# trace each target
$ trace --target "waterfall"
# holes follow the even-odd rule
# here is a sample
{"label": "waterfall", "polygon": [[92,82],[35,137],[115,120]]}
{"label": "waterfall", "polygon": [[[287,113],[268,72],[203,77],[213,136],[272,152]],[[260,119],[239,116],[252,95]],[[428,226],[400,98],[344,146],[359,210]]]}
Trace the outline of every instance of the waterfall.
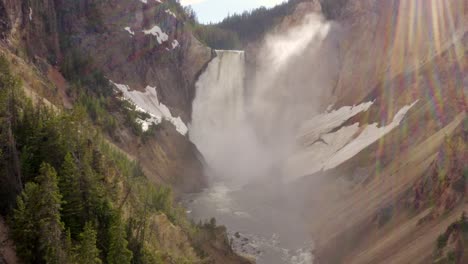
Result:
{"label": "waterfall", "polygon": [[337,63],[336,41],[328,37],[333,26],[317,14],[311,14],[304,18],[303,22],[283,32],[276,32],[267,36],[256,60],[258,64],[254,74],[250,74],[247,81],[244,51],[216,51],[216,56],[209,64],[206,70],[200,77],[196,85],[196,95],[193,103],[192,122],[190,129],[190,138],[197,146],[205,158],[213,173],[218,178],[236,179],[247,183],[255,178],[270,177],[274,174],[278,174],[283,162],[295,144],[295,134],[300,123],[316,114],[335,83],[338,70]]}
{"label": "waterfall", "polygon": [[193,103],[192,128],[193,132],[190,136],[192,140],[200,145],[199,147],[203,149],[205,145],[204,139],[204,135],[216,132],[220,132],[227,127],[231,127],[244,119],[245,112],[244,101],[245,56],[244,51],[222,51],[218,50],[215,57],[209,64],[206,70],[200,77],[196,85],[196,95]]}
{"label": "waterfall", "polygon": [[[192,124],[190,126],[190,138],[197,146],[205,158],[210,168],[217,176],[232,179],[238,179],[243,175],[250,174],[261,167],[253,163],[260,148],[257,144],[252,130],[248,124],[244,82],[245,78],[245,55],[243,51],[230,51],[216,50],[216,56],[209,64],[206,70],[200,77],[196,85],[196,94],[193,104]],[[250,146],[246,149],[246,144]]]}
{"label": "waterfall", "polygon": [[[239,241],[239,236],[231,236],[235,244],[247,245],[254,246],[256,254],[262,250],[262,254],[257,256],[257,263],[311,263],[310,242],[305,223],[301,220],[300,208],[301,202],[292,186],[282,184],[287,176],[283,169],[289,155],[296,143],[296,135],[300,124],[317,113],[322,105],[327,104],[326,97],[331,92],[338,72],[336,42],[328,36],[333,26],[317,14],[310,14],[300,23],[293,25],[284,31],[276,31],[266,37],[257,55],[255,69],[246,66],[244,51],[216,51],[216,56],[209,64],[196,85],[196,93],[193,103],[192,122],[189,128],[189,137],[202,153],[206,161],[208,175],[212,176],[211,187],[200,196],[213,203],[206,208],[200,208],[196,211],[207,209],[214,211],[215,217],[235,231],[239,231],[251,236],[252,242]],[[295,225],[284,225],[293,221]],[[247,73],[247,69],[256,71]]]}

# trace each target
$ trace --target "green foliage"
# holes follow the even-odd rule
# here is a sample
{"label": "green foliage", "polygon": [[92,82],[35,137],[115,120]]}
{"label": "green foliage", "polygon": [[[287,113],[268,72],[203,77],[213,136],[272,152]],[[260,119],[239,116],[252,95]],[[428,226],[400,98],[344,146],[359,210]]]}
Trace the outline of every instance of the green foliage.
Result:
{"label": "green foliage", "polygon": [[143,249],[141,260],[141,263],[154,264],[164,264],[164,262],[160,255],[154,252],[152,252],[146,249]]}
{"label": "green foliage", "polygon": [[320,0],[323,12],[328,19],[334,19],[338,17],[340,15],[348,0]]}
{"label": "green foliage", "polygon": [[63,205],[62,212],[63,220],[66,226],[70,231],[72,236],[75,237],[79,234],[83,226],[83,219],[84,215],[82,214],[84,205],[83,194],[81,191],[80,180],[82,179],[80,171],[73,158],[71,153],[67,153],[64,159],[60,172],[60,180],[59,182],[60,190],[63,195],[64,200],[66,201]]}
{"label": "green foliage", "polygon": [[115,116],[111,114],[113,106],[112,105],[113,103],[110,97],[99,96],[101,97],[86,95],[88,94],[81,93],[77,102],[78,106],[83,107],[86,111],[89,117],[93,122],[94,124],[103,129],[102,130],[113,137],[115,132],[118,127],[118,122]]}
{"label": "green foliage", "polygon": [[[216,49],[240,49],[249,43],[260,39],[270,30],[280,23],[284,17],[291,14],[296,6],[301,0],[290,0],[271,8],[260,7],[251,11],[246,11],[241,14],[236,14],[230,15],[220,22],[216,24],[202,25],[198,24],[196,20],[196,15],[191,8],[186,8],[185,13],[188,14],[188,19],[192,21],[196,37],[209,46]],[[348,0],[320,0],[324,14],[327,18],[332,19],[340,15],[343,8]]]}
{"label": "green foliage", "polygon": [[12,223],[12,231],[13,237],[17,243],[17,252],[20,257],[27,262],[38,263],[63,263],[66,258],[65,253],[62,248],[62,237],[63,225],[60,219],[60,210],[61,196],[58,187],[57,176],[55,170],[48,164],[44,163],[41,167],[39,176],[37,178],[37,183],[28,183],[25,189],[17,201],[17,207],[14,211]]}
{"label": "green foliage", "polygon": [[280,4],[272,8],[261,7],[250,11],[246,11],[241,14],[236,14],[230,15],[218,24],[202,25],[196,25],[194,32],[197,37],[211,47],[217,49],[240,49],[248,43],[260,39],[270,30],[280,23],[283,18],[292,12],[298,0],[290,0],[290,1]]}
{"label": "green foliage", "polygon": [[16,151],[16,144],[14,135],[12,129],[19,117],[20,113],[19,109],[15,106],[21,96],[18,91],[21,84],[21,82],[19,78],[11,74],[9,64],[6,58],[0,55],[0,175],[4,175],[0,179],[0,212],[4,213],[11,210],[17,196],[20,192],[22,187],[20,181],[19,155]]}
{"label": "green foliage", "polygon": [[[115,131],[119,128],[119,123],[123,123],[126,126],[131,128],[135,135],[144,135],[141,126],[137,120],[139,119],[144,120],[150,118],[148,114],[138,111],[135,106],[126,100],[121,100],[115,96],[113,85],[105,78],[103,73],[95,68],[92,58],[81,53],[67,44],[63,44],[65,50],[65,54],[60,66],[62,73],[72,84],[68,92],[71,97],[74,98],[78,107],[83,107],[94,124],[100,128],[111,137],[115,136]],[[118,115],[122,116],[121,120],[116,119]]]}
{"label": "green foliage", "polygon": [[[448,263],[446,264],[454,263],[458,263],[461,257],[465,254],[464,247],[460,247],[456,246],[453,250],[447,251],[447,244],[450,237],[461,240],[456,242],[457,245],[462,245],[466,243],[466,239],[468,239],[468,221],[465,212],[461,215],[460,219],[450,225],[445,232],[438,237],[437,242],[437,246],[434,257],[437,260],[433,263],[443,264]],[[453,247],[448,247],[449,248]]]}
{"label": "green foliage", "polygon": [[450,264],[456,264],[456,255],[454,251],[450,251],[447,255],[447,263]]}
{"label": "green foliage", "polygon": [[37,197],[38,205],[36,209],[36,218],[39,223],[39,230],[40,234],[39,239],[40,248],[43,253],[43,256],[46,263],[63,263],[64,257],[64,252],[62,252],[62,240],[61,242],[63,228],[63,224],[60,220],[61,199],[62,197],[59,191],[57,175],[55,170],[50,164],[45,163],[41,165],[39,176],[37,178],[38,184],[39,182],[40,197]]}
{"label": "green foliage", "polygon": [[93,229],[92,224],[88,222],[85,226],[83,232],[79,236],[79,245],[75,248],[76,260],[76,264],[101,264],[102,262],[99,256],[99,250],[96,246],[97,240],[97,232]]}
{"label": "green foliage", "polygon": [[[80,104],[76,105],[73,110],[61,113],[41,105],[33,105],[20,90],[18,78],[9,72],[8,63],[0,55],[0,81],[7,85],[0,87],[0,165],[0,170],[5,176],[0,178],[0,202],[6,208],[15,208],[10,211],[5,210],[11,229],[12,238],[15,242],[18,255],[24,263],[136,263],[164,263],[169,256],[164,252],[150,252],[147,246],[148,240],[144,238],[150,235],[153,230],[147,230],[149,220],[156,214],[165,213],[171,221],[189,233],[193,232],[183,210],[174,206],[171,188],[150,185],[137,161],[130,160],[126,155],[105,141],[90,121],[88,107]],[[170,256],[170,260],[184,260],[179,256]],[[129,210],[131,217],[125,218],[123,213]],[[100,109],[96,116],[99,121]]]}
{"label": "green foliage", "polygon": [[151,209],[155,211],[165,212],[169,217],[171,215],[171,211],[173,207],[172,200],[172,193],[171,189],[163,186],[155,187],[150,185],[149,190],[150,199],[149,204]]}
{"label": "green foliage", "polygon": [[242,48],[242,44],[237,33],[233,31],[229,30],[223,29],[215,25],[196,25],[193,30],[198,39],[202,41],[202,42],[210,47],[215,49],[219,49],[234,50]]}
{"label": "green foliage", "polygon": [[35,218],[36,199],[39,195],[39,186],[35,183],[27,183],[23,192],[18,198],[17,207],[14,211],[11,223],[12,235],[16,243],[17,255],[22,258],[25,263],[32,263],[39,262],[39,256],[38,239],[39,235]]}
{"label": "green foliage", "polygon": [[60,65],[61,72],[65,77],[75,85],[75,88],[84,88],[86,92],[90,92],[98,96],[109,96],[113,94],[113,90],[112,86],[106,78],[103,73],[95,68],[93,59],[87,55],[80,52],[73,48],[68,48],[65,52],[64,57]]}
{"label": "green foliage", "polygon": [[116,217],[113,222],[109,230],[109,235],[110,241],[109,252],[107,258],[107,262],[110,264],[130,264],[133,256],[133,253],[127,248],[128,242],[126,239],[126,234],[125,229],[119,217]]}
{"label": "green foliage", "polygon": [[440,235],[437,240],[437,248],[439,249],[443,249],[447,244],[447,243],[449,236],[447,233],[443,233],[445,234]]}

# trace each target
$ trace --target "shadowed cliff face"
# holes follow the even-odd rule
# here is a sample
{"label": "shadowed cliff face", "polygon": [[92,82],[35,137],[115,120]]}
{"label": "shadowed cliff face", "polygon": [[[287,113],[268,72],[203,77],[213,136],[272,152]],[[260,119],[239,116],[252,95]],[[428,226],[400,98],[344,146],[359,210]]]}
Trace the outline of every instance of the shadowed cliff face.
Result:
{"label": "shadowed cliff face", "polygon": [[[186,122],[190,120],[191,104],[194,93],[194,82],[198,74],[211,58],[211,52],[209,48],[203,46],[193,36],[185,24],[185,14],[169,1],[163,4],[153,1],[148,2],[115,0],[107,2],[97,1],[89,5],[82,1],[81,6],[74,1],[58,1],[57,8],[61,9],[60,20],[61,28],[69,37],[70,45],[78,49],[93,58],[97,67],[103,70],[107,78],[117,83],[127,85],[134,90],[144,91],[147,86],[156,87],[159,99]],[[82,10],[74,13],[75,9]]]}
{"label": "shadowed cliff face", "polygon": [[[59,69],[69,54],[75,52],[84,60],[88,60],[91,64],[85,73],[91,75],[100,70],[109,81],[127,86],[129,90],[144,92],[149,87],[156,89],[157,101],[164,105],[174,118],[180,118],[181,122],[189,123],[191,114],[191,104],[195,91],[194,86],[196,78],[212,57],[211,50],[196,39],[186,25],[186,15],[175,2],[141,1],[112,0],[108,1],[29,0],[17,1],[4,0],[0,2],[1,32],[8,47],[19,55],[32,61],[46,75],[52,71],[61,79]],[[145,171],[153,180],[173,185],[185,191],[199,190],[205,183],[202,168],[202,159],[196,148],[186,137],[177,135],[176,128],[169,124],[163,124],[156,135],[144,143],[125,128],[115,132],[118,145],[135,158],[140,158]],[[56,77],[50,80],[57,85],[66,107],[70,107],[67,91],[68,83],[57,83]]]}
{"label": "shadowed cliff face", "polygon": [[155,1],[148,2],[115,0],[111,1],[83,1],[45,0],[15,1],[3,0],[0,6],[3,28],[2,33],[11,47],[31,58],[42,58],[54,65],[59,64],[63,59],[65,49],[78,50],[82,56],[92,58],[95,68],[103,71],[107,78],[115,82],[128,85],[131,89],[143,91],[147,86],[157,87],[160,99],[187,122],[190,118],[191,104],[194,94],[194,83],[200,72],[212,57],[211,50],[200,43],[185,25],[186,16],[179,6],[170,1],[162,4]]}

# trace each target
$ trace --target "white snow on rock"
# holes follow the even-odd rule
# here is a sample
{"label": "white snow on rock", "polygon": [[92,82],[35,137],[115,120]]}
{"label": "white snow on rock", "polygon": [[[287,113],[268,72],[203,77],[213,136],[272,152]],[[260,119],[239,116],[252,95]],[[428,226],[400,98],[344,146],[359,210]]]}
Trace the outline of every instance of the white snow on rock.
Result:
{"label": "white snow on rock", "polygon": [[351,141],[359,131],[359,125],[357,122],[356,124],[342,128],[336,132],[323,135],[309,147],[301,150],[288,160],[286,166],[286,171],[290,174],[299,176],[308,175],[321,171],[324,167],[329,159],[338,151]]}
{"label": "white snow on rock", "polygon": [[389,124],[385,126],[379,127],[377,123],[374,123],[367,126],[365,128],[359,135],[359,136],[334,155],[327,163],[324,167],[324,170],[326,170],[334,168],[351,158],[369,146],[374,143],[387,134],[400,125],[401,121],[403,120],[407,113],[418,101],[415,101],[413,104],[405,106],[395,115],[393,121]]}
{"label": "white snow on rock", "polygon": [[33,11],[31,7],[29,9],[29,20],[32,21],[33,17]]}
{"label": "white snow on rock", "polygon": [[126,30],[130,35],[134,36],[135,34],[135,32],[130,29],[132,28],[128,27],[125,27],[124,30]]}
{"label": "white snow on rock", "polygon": [[157,125],[161,123],[163,118],[155,116],[150,114],[151,117],[150,118],[146,120],[139,119],[135,120],[141,125],[143,131],[148,131],[151,125]]}
{"label": "white snow on rock", "polygon": [[153,26],[151,29],[147,30],[143,30],[143,33],[146,35],[151,35],[156,36],[158,43],[161,44],[164,42],[168,41],[169,37],[165,32],[163,32],[159,26]]}
{"label": "white snow on rock", "polygon": [[179,42],[177,40],[173,40],[172,45],[172,49],[175,49],[180,46]]}
{"label": "white snow on rock", "polygon": [[[313,174],[320,171],[325,171],[334,168],[350,159],[366,148],[368,147],[399,126],[401,122],[408,112],[418,101],[404,107],[394,116],[393,121],[385,126],[379,127],[377,123],[361,126],[357,123],[349,126],[343,127],[334,132],[329,132],[340,126],[347,120],[360,112],[367,110],[372,104],[367,103],[352,107],[344,107],[338,110],[319,115],[310,120],[301,130],[302,135],[299,139],[300,147],[296,152],[286,163],[285,170],[292,179],[296,179],[300,177]],[[310,131],[305,130],[309,127]]]}
{"label": "white snow on rock", "polygon": [[148,130],[148,129],[151,124],[155,124],[157,125],[161,123],[163,119],[164,119],[172,123],[180,134],[185,135],[189,132],[187,127],[180,117],[173,117],[168,107],[159,101],[156,87],[146,86],[145,92],[135,91],[131,91],[129,85],[119,84],[115,83],[111,81],[123,94],[124,98],[125,98],[134,104],[137,108],[137,110],[148,113],[152,117],[147,120],[136,120],[141,124],[144,131]]}
{"label": "white snow on rock", "polygon": [[[140,0],[142,3],[147,4],[148,2],[148,0]],[[162,1],[160,0],[154,0],[155,2],[162,3]]]}
{"label": "white snow on rock", "polygon": [[345,106],[337,110],[320,114],[307,121],[303,124],[299,130],[299,135],[298,140],[302,145],[306,145],[319,139],[321,135],[325,134],[340,126],[349,119],[358,114],[367,111],[373,104],[373,102],[368,102],[355,106]]}
{"label": "white snow on rock", "polygon": [[164,13],[170,14],[168,15],[175,17],[173,18],[177,18],[176,14],[170,10],[168,9],[164,11],[166,12]]}

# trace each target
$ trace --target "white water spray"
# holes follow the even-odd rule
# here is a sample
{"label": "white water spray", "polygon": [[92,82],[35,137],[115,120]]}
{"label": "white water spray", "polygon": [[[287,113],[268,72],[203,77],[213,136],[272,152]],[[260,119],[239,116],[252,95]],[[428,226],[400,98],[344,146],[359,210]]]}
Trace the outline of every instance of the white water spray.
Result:
{"label": "white water spray", "polygon": [[317,113],[321,101],[329,95],[338,71],[336,52],[332,52],[335,43],[327,36],[333,26],[319,15],[313,14],[304,18],[303,22],[285,32],[276,32],[267,36],[257,59],[258,64],[255,74],[250,74],[251,78],[246,80],[245,53],[240,51],[216,51],[217,56],[208,66],[206,71],[201,76],[197,84],[197,91],[193,106],[192,124],[190,128],[190,138],[199,148],[216,176],[228,178],[242,184],[246,184],[259,178],[266,177],[278,172],[282,162],[295,144],[295,132],[301,122]]}
{"label": "white water spray", "polygon": [[[205,158],[209,167],[208,174],[216,181],[221,181],[225,192],[219,193],[224,197],[205,195],[210,200],[231,201],[227,204],[213,201],[215,208],[220,204],[229,208],[217,208],[213,213],[224,224],[252,238],[250,245],[262,252],[257,258],[257,263],[292,263],[311,264],[312,260],[310,238],[297,210],[302,204],[286,186],[282,184],[283,166],[296,143],[296,133],[301,123],[318,112],[324,99],[331,92],[338,70],[334,41],[328,35],[333,27],[320,16],[315,14],[306,17],[303,22],[285,32],[276,32],[267,36],[258,55],[255,73],[247,72],[244,52],[236,51],[216,51],[216,57],[210,63],[196,85],[197,91],[193,104],[192,123],[189,128],[190,138],[197,146]],[[270,243],[273,235],[278,238],[275,243]],[[211,190],[216,190],[216,182]],[[231,212],[242,212],[237,215]],[[202,204],[211,204],[206,201]]]}
{"label": "white water spray", "polygon": [[245,79],[245,55],[243,51],[223,51],[219,50],[216,57],[211,61],[206,71],[200,78],[197,84],[197,92],[193,107],[192,124],[190,128],[190,138],[198,147],[203,154],[214,175],[219,178],[230,179],[237,183],[245,175],[259,174],[258,157],[264,154],[256,152],[262,149],[258,144],[248,118],[246,108],[246,99],[244,83]]}

